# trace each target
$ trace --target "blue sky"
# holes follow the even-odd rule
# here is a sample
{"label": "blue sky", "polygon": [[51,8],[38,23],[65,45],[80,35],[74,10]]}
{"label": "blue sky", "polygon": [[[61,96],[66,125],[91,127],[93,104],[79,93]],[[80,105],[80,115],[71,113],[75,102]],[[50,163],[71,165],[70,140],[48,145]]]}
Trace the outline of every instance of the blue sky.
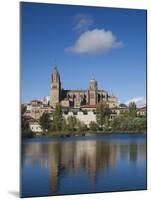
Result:
{"label": "blue sky", "polygon": [[33,99],[39,99],[50,94],[50,76],[53,64],[56,63],[61,76],[62,87],[66,89],[87,89],[89,85],[89,81],[93,76],[98,82],[99,89],[105,89],[117,96],[121,102],[125,102],[133,98],[142,98],[146,96],[146,11],[142,10],[102,8],[79,6],[73,6],[31,3],[21,3],[21,77],[22,101],[27,102]]}

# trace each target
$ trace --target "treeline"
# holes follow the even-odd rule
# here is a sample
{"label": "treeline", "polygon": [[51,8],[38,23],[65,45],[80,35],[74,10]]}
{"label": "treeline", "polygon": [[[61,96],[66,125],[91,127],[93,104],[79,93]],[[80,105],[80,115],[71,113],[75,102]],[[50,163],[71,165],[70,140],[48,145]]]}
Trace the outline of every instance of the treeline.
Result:
{"label": "treeline", "polygon": [[128,111],[114,118],[113,122],[112,120],[111,123],[112,131],[120,131],[137,132],[146,132],[147,128],[147,120],[146,116],[141,116],[137,115],[137,111],[136,104],[133,102],[132,101],[129,105]]}
{"label": "treeline", "polygon": [[112,131],[116,131],[120,132],[124,131],[125,133],[125,131],[130,132],[146,132],[147,126],[147,122],[146,117],[136,117],[126,116],[126,117],[121,115],[121,116],[116,117],[111,123]]}
{"label": "treeline", "polygon": [[[62,108],[60,104],[58,104],[57,103],[56,108],[52,115],[48,113],[43,113],[43,114],[40,118],[39,122],[44,134],[47,135],[53,135],[57,136],[64,135],[71,135],[80,134],[86,131],[87,129],[86,125],[75,117],[76,116],[69,116],[66,120],[63,116],[62,112]],[[53,120],[50,119],[52,118]]]}
{"label": "treeline", "polygon": [[[137,115],[137,111],[136,104],[133,102],[129,104],[128,111],[123,113],[118,116],[117,116],[112,120],[110,120],[110,116],[111,112],[108,106],[105,102],[102,102],[96,106],[96,122],[91,122],[88,127],[82,122],[78,120],[75,116],[69,116],[67,119],[63,118],[61,105],[59,104],[57,105],[55,110],[51,117],[49,113],[43,113],[39,121],[44,134],[53,135],[72,135],[83,134],[86,132],[96,133],[111,132],[145,132],[147,127],[146,116],[141,117]],[[52,118],[53,120],[50,119]]]}
{"label": "treeline", "polygon": [[[111,111],[108,106],[105,102],[102,102],[97,105],[96,110],[96,122],[90,122],[89,127],[88,127],[74,116],[68,116],[67,120],[63,116],[62,108],[60,104],[57,104],[55,110],[52,114],[48,113],[43,113],[39,120],[39,123],[43,131],[43,135],[57,136],[72,135],[80,135],[84,134],[88,132],[92,133],[96,133],[117,132],[146,132],[147,126],[147,121],[146,116],[138,116],[137,114],[137,110],[136,105],[134,102],[130,103],[127,111],[116,116],[111,120],[110,119]],[[22,136],[25,137],[33,137],[35,134],[30,130],[29,125],[25,122],[23,116],[21,122]],[[21,110],[22,112],[21,117],[26,110],[24,106]]]}
{"label": "treeline", "polygon": [[21,105],[21,137],[24,138],[30,138],[34,137],[34,133],[30,130],[29,124],[23,116],[23,115],[26,111],[27,107],[23,105]]}
{"label": "treeline", "polygon": [[[84,133],[89,131],[93,132],[106,130],[107,127],[109,127],[109,124],[110,110],[106,103],[102,102],[103,103],[98,104],[96,110],[96,122],[92,122],[89,124],[89,128],[82,122],[79,120],[74,116],[68,116],[68,118],[66,120],[63,116],[62,112],[62,108],[60,104],[57,104],[54,112],[52,115],[48,113],[43,113],[43,114],[40,118],[39,122],[43,131],[44,134],[53,135],[66,135],[70,134],[71,135],[84,134]],[[105,128],[103,128],[103,127],[105,123]],[[52,118],[53,120],[50,119]]]}

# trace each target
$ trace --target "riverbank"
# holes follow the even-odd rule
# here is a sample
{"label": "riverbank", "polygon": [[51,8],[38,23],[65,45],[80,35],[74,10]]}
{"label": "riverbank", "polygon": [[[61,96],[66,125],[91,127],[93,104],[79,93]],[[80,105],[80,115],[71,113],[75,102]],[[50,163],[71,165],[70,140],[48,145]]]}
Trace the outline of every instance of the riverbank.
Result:
{"label": "riverbank", "polygon": [[75,131],[71,133],[70,131],[57,131],[59,132],[55,131],[56,132],[52,131],[47,133],[33,133],[28,136],[28,135],[27,133],[25,137],[21,137],[24,138],[33,138],[38,136],[47,137],[62,137],[81,136],[97,135],[107,135],[114,134],[112,135],[117,134],[142,134],[146,135],[147,131],[146,130],[142,131],[123,131],[119,130],[121,131],[91,131],[81,132],[77,132]]}

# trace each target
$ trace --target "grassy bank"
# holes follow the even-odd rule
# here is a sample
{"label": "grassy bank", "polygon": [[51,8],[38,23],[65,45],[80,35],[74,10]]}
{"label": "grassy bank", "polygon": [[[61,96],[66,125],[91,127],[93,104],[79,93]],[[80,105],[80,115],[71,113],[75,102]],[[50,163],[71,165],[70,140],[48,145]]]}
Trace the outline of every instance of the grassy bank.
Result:
{"label": "grassy bank", "polygon": [[39,136],[48,137],[63,137],[80,136],[86,136],[90,134],[93,135],[93,134],[96,135],[101,135],[105,134],[106,135],[111,134],[115,135],[113,134],[137,134],[135,135],[140,134],[146,134],[146,130],[142,131],[128,131],[122,130],[124,131],[119,130],[115,131],[93,131],[90,130],[86,131],[81,131],[83,132],[75,131],[74,132],[68,131],[50,131],[46,133],[40,134],[39,133],[25,134],[25,137],[22,138],[30,138]]}

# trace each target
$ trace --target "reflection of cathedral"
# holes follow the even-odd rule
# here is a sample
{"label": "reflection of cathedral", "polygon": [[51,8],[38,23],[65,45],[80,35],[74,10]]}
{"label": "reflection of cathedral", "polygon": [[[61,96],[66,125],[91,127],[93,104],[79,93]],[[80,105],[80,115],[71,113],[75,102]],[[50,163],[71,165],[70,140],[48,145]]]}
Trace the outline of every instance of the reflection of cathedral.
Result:
{"label": "reflection of cathedral", "polygon": [[23,161],[22,165],[31,165],[36,166],[37,164],[43,169],[48,168],[50,195],[58,194],[61,181],[63,177],[69,173],[70,174],[78,173],[82,171],[90,178],[92,186],[96,187],[95,186],[97,179],[97,173],[101,174],[105,172],[109,167],[115,166],[121,156],[126,159],[133,162],[141,161],[145,157],[146,153],[146,149],[144,145],[134,143],[122,145],[106,141],[99,141],[92,140],[88,141],[82,141],[65,142],[53,142],[46,144],[28,144],[27,146],[23,145]]}
{"label": "reflection of cathedral", "polygon": [[60,102],[64,107],[79,107],[87,105],[88,106],[94,106],[101,101],[105,101],[109,106],[110,107],[116,107],[117,105],[117,98],[114,96],[109,94],[107,91],[103,90],[99,90],[97,86],[97,82],[94,78],[90,80],[89,88],[86,90],[65,90],[61,88],[61,84],[60,75],[58,71],[56,66],[54,66],[51,76],[51,80],[50,97],[50,105],[54,107],[56,106],[56,104]]}

